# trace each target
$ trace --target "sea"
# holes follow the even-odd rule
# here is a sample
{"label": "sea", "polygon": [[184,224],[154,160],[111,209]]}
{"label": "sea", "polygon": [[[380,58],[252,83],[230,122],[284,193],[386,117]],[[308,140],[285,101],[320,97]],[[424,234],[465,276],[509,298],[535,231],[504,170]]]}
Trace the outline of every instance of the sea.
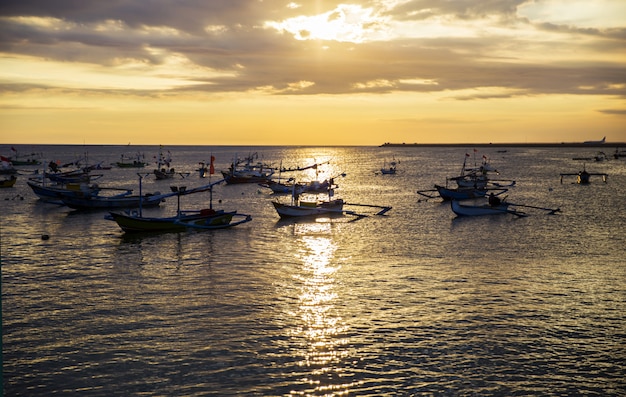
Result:
{"label": "sea", "polygon": [[[20,166],[16,186],[0,190],[3,391],[5,396],[606,396],[626,396],[626,158],[612,159],[613,148],[606,148],[609,161],[595,161],[596,147],[483,146],[227,147],[196,146],[0,145],[2,155],[37,153],[45,162],[40,166]],[[63,165],[85,156],[89,164],[107,165],[138,153],[149,163],[144,169],[114,168],[94,171],[100,186],[159,192],[170,192],[172,186],[191,188],[218,181],[234,157],[254,156],[254,160],[289,169],[319,163],[316,169],[274,174],[286,180],[336,179],[336,193],[364,217],[337,216],[308,220],[280,220],[271,201],[290,202],[290,195],[276,195],[256,184],[217,185],[213,192],[182,196],[181,209],[219,208],[251,215],[253,221],[223,230],[127,235],[101,211],[83,212],[40,201],[26,183],[52,161]],[[463,163],[479,165],[484,157],[497,169],[507,202],[559,211],[520,207],[528,216],[505,214],[477,217],[456,217],[446,202],[419,194],[460,174]],[[160,150],[170,156],[177,175],[174,179],[156,180],[152,174]],[[173,215],[179,204],[174,196],[146,214]],[[201,179],[198,166],[214,157],[216,174]],[[576,184],[576,173],[582,170],[609,176],[592,175],[589,185]],[[392,160],[398,164],[396,175],[382,175],[379,170]],[[377,216],[378,206],[393,207],[386,214]]]}

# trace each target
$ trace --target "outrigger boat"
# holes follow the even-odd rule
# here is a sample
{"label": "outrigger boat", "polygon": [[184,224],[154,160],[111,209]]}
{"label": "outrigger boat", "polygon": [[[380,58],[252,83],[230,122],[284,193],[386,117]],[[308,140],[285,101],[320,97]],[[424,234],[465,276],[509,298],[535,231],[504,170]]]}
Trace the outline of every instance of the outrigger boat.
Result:
{"label": "outrigger boat", "polygon": [[[328,163],[328,161],[324,163],[317,163],[307,167],[290,169],[280,169],[278,181],[270,180],[259,184],[259,186],[271,189],[274,194],[294,193],[298,195],[305,193],[323,193],[338,187],[334,182],[335,178],[346,175],[343,173],[333,178],[327,179],[323,181],[319,181],[319,177],[318,166]],[[286,183],[284,182],[280,182],[280,175],[282,172],[307,170],[308,169],[315,169],[315,180],[308,182],[295,182],[295,178],[289,178]]]}
{"label": "outrigger boat", "polygon": [[289,218],[308,217],[350,215],[356,216],[357,219],[368,216],[351,210],[344,210],[344,205],[365,207],[380,208],[376,215],[383,215],[393,207],[364,204],[347,203],[342,199],[333,199],[334,193],[333,188],[327,189],[328,199],[319,199],[317,195],[307,195],[303,198],[293,191],[290,204],[285,204],[278,201],[273,201],[272,203],[280,218]]}
{"label": "outrigger boat", "polygon": [[615,159],[617,159],[621,158],[626,157],[626,150],[617,148],[616,149],[613,155]]}
{"label": "outrigger boat", "polygon": [[[60,197],[67,196],[73,196],[84,197],[96,195],[100,192],[101,188],[97,184],[81,183],[65,183],[46,184],[45,179],[40,180],[31,178],[27,183],[34,193],[41,201],[59,204],[63,204]],[[129,191],[126,189],[122,189],[120,190]]]}
{"label": "outrigger boat", "polygon": [[[206,185],[191,189],[186,189],[186,187],[171,187],[173,193],[166,196],[177,195],[177,210],[176,215],[169,217],[144,217],[141,209],[123,213],[110,212],[105,218],[116,222],[124,232],[130,233],[145,232],[177,232],[184,231],[191,228],[198,229],[219,229],[233,226],[253,220],[250,215],[239,214],[235,211],[214,210],[212,204],[212,189],[216,185],[225,181],[223,179]],[[209,208],[197,210],[186,210],[184,211],[180,209],[180,196],[196,193],[204,192],[210,191]],[[236,222],[232,222],[233,218],[244,218]]]}
{"label": "outrigger boat", "polygon": [[11,149],[15,154],[9,157],[10,162],[15,166],[30,166],[42,164],[40,160],[42,157],[41,153],[31,153],[27,155],[23,155],[19,154],[17,150],[13,146]]}
{"label": "outrigger boat", "polygon": [[74,195],[70,196],[66,195],[61,196],[60,199],[63,204],[73,209],[82,210],[106,210],[124,208],[137,208],[141,211],[142,207],[157,207],[166,198],[174,195],[177,193],[162,194],[159,192],[143,194],[142,189],[142,180],[145,175],[139,174],[139,195],[132,195],[132,189],[107,188],[114,190],[126,190],[123,193],[110,196],[101,195],[98,193],[86,196]]}
{"label": "outrigger boat", "polygon": [[172,160],[171,158],[171,154],[168,150],[166,158],[163,153],[162,146],[160,146],[159,155],[157,162],[157,168],[153,172],[157,180],[170,179],[174,177],[176,173],[175,169],[170,166]]}
{"label": "outrigger boat", "polygon": [[[431,194],[436,192],[444,201],[453,200],[465,200],[483,197],[490,193],[494,193],[497,196],[502,194],[508,191],[507,187],[512,187],[517,183],[513,180],[493,180],[488,177],[488,172],[493,172],[498,173],[498,171],[489,164],[486,156],[484,156],[481,165],[470,168],[466,167],[468,158],[471,156],[466,153],[460,175],[455,177],[447,178],[445,186],[435,184],[434,189],[418,190],[417,193],[428,198],[435,198],[438,196]],[[449,187],[450,180],[456,182],[456,187]],[[504,185],[500,182],[508,182]]]}
{"label": "outrigger boat", "polygon": [[232,163],[227,171],[221,171],[224,178],[227,184],[254,183],[263,183],[269,181],[275,170],[269,165],[259,162],[253,165],[253,163],[258,157],[258,153],[255,152],[244,159],[239,159],[235,156]]}
{"label": "outrigger boat", "polygon": [[525,217],[529,215],[524,212],[519,210],[518,208],[529,208],[547,211],[550,214],[554,214],[561,211],[559,208],[555,209],[521,204],[516,204],[507,202],[491,195],[487,201],[481,200],[474,204],[464,204],[456,200],[451,200],[451,210],[458,216],[480,216],[487,215],[510,214],[520,217]]}
{"label": "outrigger boat", "polygon": [[458,200],[451,200],[451,208],[454,213],[459,216],[475,216],[490,215],[508,213],[521,217],[527,215],[521,212],[509,209],[509,203],[502,203],[498,205],[492,205],[485,203],[478,205],[461,204]]}
{"label": "outrigger boat", "polygon": [[[506,188],[459,188],[461,187],[454,188],[438,185],[434,185],[434,189],[430,189],[417,191],[418,194],[428,198],[434,198],[441,197],[444,201],[455,200],[463,200],[474,199],[484,197],[489,193],[494,193],[498,196],[508,191]],[[437,192],[438,196],[430,194],[436,192]]]}
{"label": "outrigger boat", "polygon": [[[189,229],[209,230],[229,228],[238,225],[251,221],[252,219],[251,215],[240,214],[235,211],[229,212],[225,212],[221,210],[216,211],[210,210],[208,211],[214,211],[209,216],[198,219],[186,219],[182,218],[175,221],[175,224],[183,227]],[[234,217],[239,219],[237,221],[233,222]]]}
{"label": "outrigger boat", "polygon": [[590,176],[602,176],[603,182],[607,183],[608,174],[604,173],[593,173],[587,172],[584,167],[583,170],[577,173],[560,173],[560,179],[561,185],[563,182],[563,176],[577,176],[576,183],[579,184],[590,184]]}
{"label": "outrigger boat", "polygon": [[134,156],[126,156],[122,154],[119,161],[114,164],[120,168],[144,168],[147,163],[143,160],[145,160],[145,155],[139,152]]}
{"label": "outrigger boat", "polygon": [[388,166],[383,165],[383,166],[380,170],[381,174],[386,175],[392,174],[396,174],[397,168],[397,163],[394,158],[394,160],[388,163]]}

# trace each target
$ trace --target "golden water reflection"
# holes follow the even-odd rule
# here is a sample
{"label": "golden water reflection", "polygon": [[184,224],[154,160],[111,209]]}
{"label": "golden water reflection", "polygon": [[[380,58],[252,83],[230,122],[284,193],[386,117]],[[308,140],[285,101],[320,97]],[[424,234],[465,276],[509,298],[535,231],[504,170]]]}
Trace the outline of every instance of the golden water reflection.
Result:
{"label": "golden water reflection", "polygon": [[340,300],[340,289],[336,278],[341,267],[335,256],[337,245],[332,236],[332,223],[317,223],[298,224],[294,231],[298,238],[298,250],[295,258],[301,263],[301,271],[293,275],[300,287],[298,299],[297,315],[299,324],[295,330],[295,335],[303,340],[306,345],[301,353],[303,357],[298,364],[311,370],[311,379],[307,379],[318,391],[332,389],[345,389],[350,385],[329,385],[327,376],[321,381],[317,376],[341,373],[341,362],[348,354],[345,334],[347,329],[338,313],[337,307]]}

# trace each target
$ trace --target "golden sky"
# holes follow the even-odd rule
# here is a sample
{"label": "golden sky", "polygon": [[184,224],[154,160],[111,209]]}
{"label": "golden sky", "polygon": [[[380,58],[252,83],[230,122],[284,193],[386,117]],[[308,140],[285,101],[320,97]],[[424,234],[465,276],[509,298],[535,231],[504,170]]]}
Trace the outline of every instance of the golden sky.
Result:
{"label": "golden sky", "polygon": [[626,0],[454,0],[289,1],[267,0],[81,0],[3,0],[0,4],[0,143],[267,145],[377,145],[387,142],[427,143],[568,142],[607,138],[607,142],[626,140]]}

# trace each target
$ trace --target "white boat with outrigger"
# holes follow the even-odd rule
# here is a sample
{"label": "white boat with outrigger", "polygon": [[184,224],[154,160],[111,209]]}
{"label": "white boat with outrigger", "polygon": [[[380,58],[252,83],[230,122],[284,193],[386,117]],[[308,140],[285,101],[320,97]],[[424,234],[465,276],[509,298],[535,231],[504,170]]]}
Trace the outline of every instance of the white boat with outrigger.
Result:
{"label": "white boat with outrigger", "polygon": [[529,215],[520,209],[523,208],[528,208],[546,211],[551,215],[555,214],[560,211],[560,207],[555,209],[530,205],[511,203],[499,198],[494,195],[490,195],[488,199],[486,198],[480,199],[471,204],[467,203],[462,203],[457,200],[451,200],[451,209],[456,215],[465,217],[476,216],[510,214],[519,217],[525,217]]}
{"label": "white boat with outrigger", "polygon": [[[325,193],[330,189],[334,189],[338,187],[334,181],[337,178],[346,174],[341,174],[331,178],[320,181],[319,178],[319,167],[322,165],[330,163],[328,161],[321,163],[317,163],[304,167],[288,168],[290,169],[280,167],[278,178],[277,180],[271,179],[258,184],[262,187],[269,188],[275,194],[285,194],[294,192],[299,195],[305,193]],[[282,172],[288,172],[303,171],[313,169],[315,170],[315,179],[308,182],[296,182],[296,178],[292,177],[288,178],[285,182],[281,181]]]}
{"label": "white boat with outrigger", "polygon": [[334,189],[331,188],[326,191],[327,197],[321,199],[319,194],[298,194],[294,191],[291,196],[291,202],[287,204],[276,201],[271,201],[280,218],[295,218],[327,216],[335,216],[350,215],[354,216],[358,219],[369,216],[368,214],[364,214],[353,210],[345,210],[345,206],[367,207],[381,209],[374,215],[383,215],[393,208],[390,206],[383,206],[366,204],[348,203],[340,198],[334,198]]}
{"label": "white boat with outrigger", "polygon": [[[499,174],[498,170],[491,166],[486,156],[482,155],[482,162],[479,166],[467,167],[467,159],[471,156],[466,153],[460,175],[458,176],[447,178],[445,185],[434,184],[434,188],[430,189],[418,190],[417,193],[428,198],[434,198],[441,197],[444,201],[455,200],[466,200],[480,198],[492,193],[497,196],[501,195],[508,191],[508,188],[515,186],[516,180],[492,179],[489,175],[490,172]],[[455,183],[455,187],[450,186],[451,181]],[[474,160],[476,165],[476,158]]]}

